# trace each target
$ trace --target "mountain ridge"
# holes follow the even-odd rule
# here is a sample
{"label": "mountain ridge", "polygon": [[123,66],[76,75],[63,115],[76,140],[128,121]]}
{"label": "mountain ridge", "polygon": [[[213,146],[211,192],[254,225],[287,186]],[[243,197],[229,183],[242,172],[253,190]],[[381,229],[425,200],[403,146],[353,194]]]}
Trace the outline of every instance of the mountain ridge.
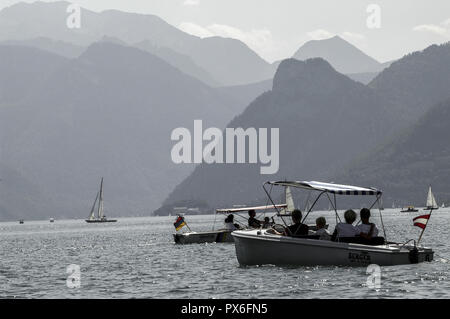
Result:
{"label": "mountain ridge", "polygon": [[[293,59],[285,60],[280,64],[274,79],[273,89],[256,98],[239,117],[229,123],[227,127],[280,127],[280,171],[275,176],[261,177],[253,165],[242,167],[235,165],[219,167],[212,165],[201,165],[186,179],[173,190],[163,203],[167,205],[178,200],[188,199],[209,200],[210,205],[230,205],[235,200],[239,202],[247,200],[253,203],[261,198],[259,186],[267,179],[275,179],[336,180],[336,176],[350,163],[381,145],[411,125],[438,100],[450,97],[448,91],[450,80],[450,45],[430,46],[429,48],[406,56],[392,64],[384,70],[367,86],[356,82],[336,72],[329,63],[319,58],[307,60],[304,64]],[[214,185],[218,182],[229,191],[221,199],[213,193],[221,193]],[[285,154],[296,157],[296,161],[284,158]],[[324,153],[317,145],[328,150]],[[439,80],[438,85],[433,85],[435,79]],[[207,190],[202,188],[204,184],[209,185]],[[330,120],[326,112],[333,114]],[[310,137],[312,141],[307,141],[304,137]],[[332,160],[327,160],[332,153]]]}
{"label": "mountain ridge", "polygon": [[[99,13],[82,8],[82,27],[78,29],[68,29],[64,23],[69,15],[66,11],[69,3],[60,1],[48,3],[39,1],[32,3],[19,3],[6,8],[0,11],[0,41],[13,40],[25,40],[34,38],[45,37],[55,40],[64,41],[80,46],[87,46],[98,41],[104,36],[108,36],[117,38],[132,46],[147,41],[158,47],[164,47],[191,58],[196,65],[210,74],[218,85],[240,85],[269,79],[273,76],[274,68],[240,40],[218,37],[200,38],[186,33],[171,25],[156,15],[131,13],[114,10],[106,10]],[[39,28],[34,27],[37,21],[39,24]],[[120,27],[124,25],[128,28]]]}
{"label": "mountain ridge", "polygon": [[328,39],[320,40],[310,40],[303,45],[294,53],[293,58],[301,60],[318,57],[325,58],[338,72],[346,74],[358,73],[377,72],[381,71],[384,68],[382,64],[342,38],[338,36],[335,36]]}

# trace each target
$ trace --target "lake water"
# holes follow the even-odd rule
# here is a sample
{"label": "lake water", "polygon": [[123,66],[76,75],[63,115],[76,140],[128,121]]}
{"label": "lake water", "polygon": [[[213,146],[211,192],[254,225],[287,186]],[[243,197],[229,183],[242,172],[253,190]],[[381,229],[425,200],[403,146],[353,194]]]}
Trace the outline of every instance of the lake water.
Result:
{"label": "lake water", "polygon": [[[5,298],[450,298],[449,262],[450,256],[449,229],[450,211],[440,209],[433,213],[422,241],[424,245],[432,247],[437,255],[432,263],[386,267],[382,267],[381,289],[369,289],[366,284],[368,275],[365,268],[337,267],[278,267],[274,266],[240,267],[235,256],[234,244],[209,244],[175,245],[172,238],[174,217],[119,218],[118,223],[88,224],[81,220],[27,221],[21,225],[17,222],[0,223],[0,297]],[[401,213],[387,208],[383,214],[388,239],[402,242],[419,236],[420,229],[412,226],[412,218],[423,213]],[[215,216],[185,216],[190,228],[198,231],[211,229]],[[78,265],[80,269],[80,287],[70,288],[65,284],[68,276],[67,267],[72,264]],[[320,215],[326,216],[332,231],[334,228],[334,215],[329,212],[312,212],[310,222]]]}

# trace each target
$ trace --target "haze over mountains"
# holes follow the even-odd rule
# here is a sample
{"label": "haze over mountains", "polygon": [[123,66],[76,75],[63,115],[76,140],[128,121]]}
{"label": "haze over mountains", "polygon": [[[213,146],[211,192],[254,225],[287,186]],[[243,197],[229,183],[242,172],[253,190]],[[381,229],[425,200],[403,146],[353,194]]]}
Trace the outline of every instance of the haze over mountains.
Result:
{"label": "haze over mountains", "polygon": [[[121,12],[114,10],[108,10],[98,13],[86,9],[82,9],[81,29],[71,29],[66,26],[66,20],[69,15],[66,10],[70,3],[61,1],[52,3],[36,2],[30,4],[26,3],[20,3],[4,9],[0,13],[0,40],[26,40],[43,37],[71,43],[80,46],[86,46],[101,39],[104,35],[119,39],[130,45],[135,45],[155,53],[155,47],[173,51],[190,58],[195,63],[197,67],[209,73],[212,78],[219,85],[237,85],[266,80],[272,77],[274,73],[274,68],[239,40],[218,37],[202,38],[190,35],[172,26],[157,16]],[[179,59],[172,57],[171,61]],[[39,27],[35,24],[39,20]],[[189,64],[188,69],[193,67]]]}
{"label": "haze over mountains", "polygon": [[[77,57],[89,45],[100,40],[106,36],[120,40],[125,44],[143,49],[161,58],[173,66],[211,86],[232,86],[262,81],[271,79],[275,73],[279,62],[271,64],[264,60],[239,40],[217,37],[200,38],[186,33],[172,26],[157,16],[121,12],[116,10],[108,10],[98,13],[82,8],[81,29],[70,29],[66,25],[68,1],[47,3],[43,2],[19,3],[0,11],[0,41],[32,46],[68,57]],[[367,55],[340,37],[336,36],[330,39],[307,42],[294,54],[294,58],[302,60],[314,57],[323,57],[338,71],[349,75],[354,79],[367,84],[385,66]],[[38,28],[35,22],[39,22]]]}
{"label": "haze over mountains", "polygon": [[413,125],[407,128],[390,141],[365,156],[354,161],[347,171],[335,177],[341,181],[351,183],[361,183],[365,185],[376,185],[381,189],[385,190],[384,201],[388,207],[393,203],[406,207],[410,205],[425,206],[429,184],[433,186],[433,192],[440,206],[443,202],[448,206],[450,198],[450,145],[449,141],[450,99],[435,105],[430,109]]}
{"label": "haze over mountains", "polygon": [[[0,219],[67,217],[84,218],[92,204],[101,176],[105,177],[106,215],[148,215],[165,201],[167,205],[182,201],[200,200],[214,206],[259,202],[263,180],[280,178],[357,180],[359,171],[346,172],[349,163],[355,163],[363,173],[369,169],[357,160],[371,155],[375,146],[383,147],[407,127],[424,127],[415,123],[435,105],[449,98],[450,50],[448,45],[434,46],[407,56],[389,65],[380,63],[339,37],[306,43],[295,53],[295,58],[269,64],[239,40],[214,37],[201,39],[178,30],[158,17],[110,10],[98,13],[82,9],[82,29],[66,28],[67,2],[21,4],[0,11]],[[209,165],[174,165],[170,157],[171,131],[178,127],[192,128],[194,119],[202,119],[205,127],[280,127],[280,170],[277,175],[259,175],[259,164]],[[387,191],[392,187],[396,196],[403,196],[410,188],[395,188],[385,180]],[[374,172],[384,179],[383,174],[374,167]],[[380,168],[387,164],[380,158]],[[420,152],[415,161],[420,162]]]}
{"label": "haze over mountains", "polygon": [[307,42],[299,48],[293,56],[294,59],[303,60],[318,57],[325,59],[339,72],[347,75],[351,78],[362,83],[367,84],[380,72],[384,69],[389,66],[391,62],[381,63],[366,54],[339,36],[335,36],[331,38],[320,40],[312,40]]}
{"label": "haze over mountains", "polygon": [[[267,180],[290,179],[336,180],[336,176],[358,184],[360,172],[357,167],[350,167],[352,179],[340,174],[345,166],[368,153],[414,123],[438,101],[450,98],[450,44],[432,46],[423,51],[408,55],[393,64],[382,72],[367,86],[355,82],[333,70],[324,60],[314,59],[303,62],[288,60],[281,64],[275,77],[272,90],[257,98],[240,116],[229,123],[226,127],[280,127],[280,172],[271,176],[260,175],[256,165],[201,165],[182,183],[177,186],[165,202],[166,205],[185,199],[205,199],[213,207],[256,202],[264,197],[261,191],[262,182]],[[405,171],[403,176],[394,176],[392,169],[378,175],[377,160],[371,161],[372,170],[361,164],[361,170],[376,174],[365,180],[375,182],[372,186],[378,186],[378,176],[385,179],[385,191],[390,192],[390,184],[399,179],[396,196],[402,196],[409,191],[406,179],[415,174],[415,170]],[[432,175],[437,178],[441,169],[445,171],[450,164],[445,164]],[[424,186],[416,183],[416,188],[422,190],[430,179],[426,179]],[[423,160],[417,155],[411,167]],[[431,135],[427,135],[429,143],[434,143]],[[410,150],[418,155],[422,152]],[[411,140],[409,148],[415,144]],[[416,124],[422,129],[424,125]]]}
{"label": "haze over mountains", "polygon": [[195,119],[202,118],[205,125],[222,127],[248,103],[248,96],[216,90],[185,74],[157,57],[139,49],[105,42],[92,44],[78,59],[68,59],[34,48],[4,45],[0,46],[0,107],[2,187],[10,187],[16,183],[15,179],[18,175],[24,184],[29,180],[29,187],[23,187],[13,197],[10,192],[2,193],[2,214],[29,217],[30,211],[37,216],[45,216],[51,212],[63,216],[77,216],[84,215],[95,195],[100,176],[105,176],[105,194],[111,214],[144,214],[149,207],[157,207],[163,197],[193,168],[188,165],[174,165],[170,158],[170,132],[177,127],[190,127]]}
{"label": "haze over mountains", "polygon": [[337,35],[331,38],[322,40],[313,40],[309,41],[299,48],[297,52],[292,57],[299,60],[304,60],[316,57],[320,57],[328,61],[335,69],[337,71],[344,74],[379,72],[384,68],[382,64],[355,47]]}

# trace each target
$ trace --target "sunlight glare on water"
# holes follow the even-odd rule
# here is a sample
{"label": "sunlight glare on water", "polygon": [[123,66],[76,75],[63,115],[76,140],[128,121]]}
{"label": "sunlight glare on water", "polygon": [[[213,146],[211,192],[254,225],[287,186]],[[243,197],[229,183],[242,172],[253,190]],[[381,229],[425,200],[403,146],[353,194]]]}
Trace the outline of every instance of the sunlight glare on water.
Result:
{"label": "sunlight glare on water", "polygon": [[[0,248],[2,258],[0,268],[0,298],[7,298],[450,298],[450,281],[448,277],[450,250],[448,223],[450,211],[440,210],[434,212],[422,241],[424,245],[432,247],[436,254],[433,262],[411,265],[382,267],[381,289],[368,289],[366,268],[337,267],[279,267],[271,265],[247,267],[239,266],[235,254],[234,244],[227,243],[175,245],[173,239],[175,217],[120,218],[118,223],[88,224],[81,220],[27,221],[22,226],[17,222],[0,223]],[[421,213],[402,213],[386,208],[383,217],[389,240],[402,242],[419,236],[420,229],[412,226],[412,218]],[[185,216],[190,228],[197,231],[210,230],[215,216]],[[80,288],[68,288],[66,282],[68,275],[65,270],[70,264],[80,265]],[[318,215],[327,217],[330,224],[330,231],[334,229],[334,215],[329,212],[313,212],[308,219],[311,224]],[[219,216],[217,226],[224,216]],[[380,223],[375,217],[374,222]]]}

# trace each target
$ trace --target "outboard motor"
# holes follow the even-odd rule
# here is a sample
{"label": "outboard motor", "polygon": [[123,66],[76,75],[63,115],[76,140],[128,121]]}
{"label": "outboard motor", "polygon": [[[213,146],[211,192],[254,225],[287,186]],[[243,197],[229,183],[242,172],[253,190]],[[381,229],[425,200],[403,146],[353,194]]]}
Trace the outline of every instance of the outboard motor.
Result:
{"label": "outboard motor", "polygon": [[414,246],[414,248],[409,251],[409,260],[411,264],[415,264],[419,262],[419,252],[416,246]]}

